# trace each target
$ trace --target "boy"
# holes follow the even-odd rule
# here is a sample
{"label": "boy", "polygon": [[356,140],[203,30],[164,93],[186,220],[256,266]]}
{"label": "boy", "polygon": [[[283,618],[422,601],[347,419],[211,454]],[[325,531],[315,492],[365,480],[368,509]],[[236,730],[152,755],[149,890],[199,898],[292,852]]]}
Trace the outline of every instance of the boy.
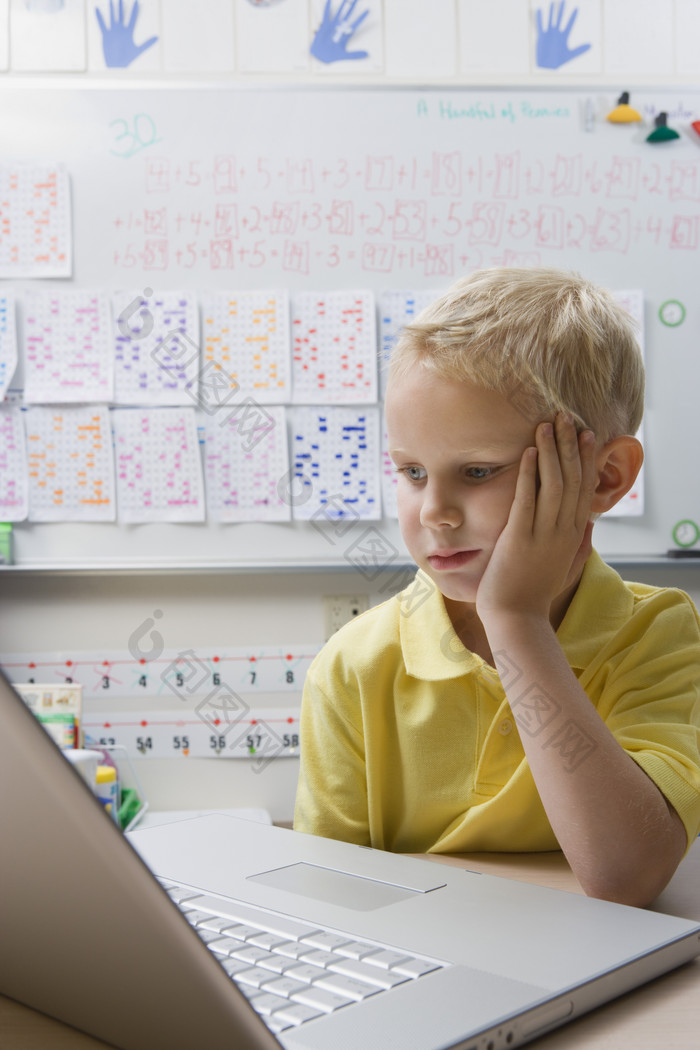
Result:
{"label": "boy", "polygon": [[626,583],[592,550],[593,521],[629,491],[642,465],[642,449],[635,436],[643,412],[643,366],[630,319],[609,294],[578,277],[551,270],[494,269],[475,273],[455,285],[405,330],[390,360],[386,413],[390,450],[398,475],[397,494],[401,532],[419,573],[408,590],[359,617],[330,640],[309,669],[302,706],[301,765],[295,817],[296,829],[399,852],[532,851],[562,849],[586,893],[643,907],[659,894],[700,828],[700,619],[689,598],[680,591]]}

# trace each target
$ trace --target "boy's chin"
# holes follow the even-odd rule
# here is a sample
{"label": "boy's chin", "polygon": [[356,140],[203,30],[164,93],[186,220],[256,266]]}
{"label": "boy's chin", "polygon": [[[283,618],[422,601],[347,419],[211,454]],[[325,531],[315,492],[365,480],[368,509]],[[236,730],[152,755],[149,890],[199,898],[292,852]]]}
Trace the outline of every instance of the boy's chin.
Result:
{"label": "boy's chin", "polygon": [[478,581],[470,581],[460,580],[443,573],[430,572],[429,566],[426,571],[444,597],[452,601],[475,605],[478,587]]}

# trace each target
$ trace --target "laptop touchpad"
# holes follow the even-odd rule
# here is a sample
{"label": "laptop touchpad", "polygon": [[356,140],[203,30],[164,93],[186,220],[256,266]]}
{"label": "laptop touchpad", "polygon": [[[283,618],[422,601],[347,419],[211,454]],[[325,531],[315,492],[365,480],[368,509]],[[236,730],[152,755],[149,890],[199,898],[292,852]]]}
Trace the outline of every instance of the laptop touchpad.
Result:
{"label": "laptop touchpad", "polygon": [[416,896],[417,891],[356,875],[303,862],[294,864],[247,877],[251,881],[260,883],[317,900],[357,910],[371,910],[389,905]]}

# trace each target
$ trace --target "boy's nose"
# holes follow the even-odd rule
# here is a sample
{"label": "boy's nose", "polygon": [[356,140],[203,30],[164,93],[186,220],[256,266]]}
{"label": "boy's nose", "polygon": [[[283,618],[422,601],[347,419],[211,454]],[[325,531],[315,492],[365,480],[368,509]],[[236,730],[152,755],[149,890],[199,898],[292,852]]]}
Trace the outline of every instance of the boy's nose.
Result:
{"label": "boy's nose", "polygon": [[463,511],[457,500],[452,495],[449,489],[429,485],[426,490],[421,508],[420,520],[422,525],[429,528],[454,528],[461,524],[463,519]]}

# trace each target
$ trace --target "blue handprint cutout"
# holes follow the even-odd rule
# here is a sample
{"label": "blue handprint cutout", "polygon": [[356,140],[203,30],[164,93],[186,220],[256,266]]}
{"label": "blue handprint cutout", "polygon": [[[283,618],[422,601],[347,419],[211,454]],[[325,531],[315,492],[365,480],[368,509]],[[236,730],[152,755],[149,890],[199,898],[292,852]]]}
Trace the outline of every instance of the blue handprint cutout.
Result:
{"label": "blue handprint cutout", "polygon": [[578,7],[574,9],[565,27],[561,28],[564,13],[565,1],[560,1],[555,23],[554,18],[554,3],[550,3],[548,24],[546,30],[543,26],[542,9],[538,8],[536,14],[537,35],[536,58],[537,65],[542,68],[556,69],[590,49],[591,44],[584,44],[571,50],[568,45],[568,38],[578,13]]}
{"label": "blue handprint cutout", "polygon": [[133,38],[135,25],[138,17],[139,9],[138,0],[134,0],[128,23],[125,23],[125,17],[123,0],[118,0],[118,12],[116,20],[113,0],[110,0],[110,24],[107,26],[100,10],[96,7],[95,12],[102,35],[103,50],[106,66],[113,68],[124,68],[128,66],[142,53],[156,43],[159,37],[153,36],[141,45],[136,45]]}
{"label": "blue handprint cutout", "polygon": [[322,21],[313,39],[310,50],[314,57],[327,64],[342,60],[356,60],[368,57],[368,51],[356,51],[348,52],[346,49],[350,39],[368,15],[370,10],[365,11],[352,22],[352,16],[359,0],[341,0],[340,6],[334,15],[331,10],[331,0],[326,0]]}

